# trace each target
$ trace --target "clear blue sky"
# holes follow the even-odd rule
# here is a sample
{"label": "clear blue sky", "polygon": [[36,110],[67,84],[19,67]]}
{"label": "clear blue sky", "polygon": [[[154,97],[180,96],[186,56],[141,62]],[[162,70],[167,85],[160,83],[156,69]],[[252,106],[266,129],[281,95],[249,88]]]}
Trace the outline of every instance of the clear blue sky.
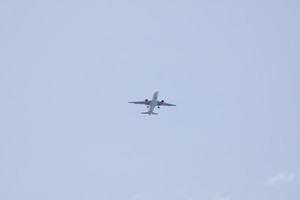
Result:
{"label": "clear blue sky", "polygon": [[[191,0],[184,1],[174,0],[93,0],[79,1],[63,0],[41,1],[1,0],[0,5],[0,186],[0,200],[66,200],[201,200],[267,200],[300,200],[300,194],[300,124],[300,56],[300,2],[295,0],[250,0],[246,1],[224,0],[201,1]],[[126,102],[148,98],[158,89],[162,99],[178,105],[173,108],[162,108],[157,116],[145,116],[138,113],[146,110],[144,106],[131,105]]]}

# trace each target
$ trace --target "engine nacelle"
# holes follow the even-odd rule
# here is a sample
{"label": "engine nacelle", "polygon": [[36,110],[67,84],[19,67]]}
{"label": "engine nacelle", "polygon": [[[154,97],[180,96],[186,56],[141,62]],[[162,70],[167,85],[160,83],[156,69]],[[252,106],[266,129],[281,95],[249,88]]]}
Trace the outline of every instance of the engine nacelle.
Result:
{"label": "engine nacelle", "polygon": [[150,100],[146,99],[144,100],[147,102]]}
{"label": "engine nacelle", "polygon": [[160,101],[163,103],[166,101],[162,100]]}

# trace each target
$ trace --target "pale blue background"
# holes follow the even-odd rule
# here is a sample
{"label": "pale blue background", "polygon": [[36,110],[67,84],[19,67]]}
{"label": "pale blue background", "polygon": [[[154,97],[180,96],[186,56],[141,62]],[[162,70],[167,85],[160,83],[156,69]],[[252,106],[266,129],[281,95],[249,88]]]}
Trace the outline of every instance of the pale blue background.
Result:
{"label": "pale blue background", "polygon": [[[38,1],[0,0],[0,189],[0,200],[61,200],[65,199],[80,200],[183,200],[218,199],[222,199],[265,200],[300,200],[300,156],[300,97],[299,93],[300,79],[300,3],[296,0],[235,0],[187,1],[171,0],[88,0],[84,1],[64,0]],[[163,99],[178,106],[159,110],[159,116],[145,116],[138,113],[146,110],[145,106],[131,105],[127,101],[150,99],[154,90],[159,90]],[[295,174],[296,178],[291,182],[275,188],[264,184],[269,177],[285,172]]]}

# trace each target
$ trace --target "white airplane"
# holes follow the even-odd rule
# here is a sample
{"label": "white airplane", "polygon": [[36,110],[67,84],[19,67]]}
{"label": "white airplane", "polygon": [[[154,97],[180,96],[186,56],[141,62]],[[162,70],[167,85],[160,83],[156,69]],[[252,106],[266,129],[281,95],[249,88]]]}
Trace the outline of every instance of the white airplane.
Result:
{"label": "white airplane", "polygon": [[165,102],[164,100],[158,101],[158,97],[159,93],[157,90],[153,95],[152,100],[145,99],[145,101],[141,101],[131,102],[128,103],[139,104],[143,104],[148,106],[146,107],[150,109],[149,110],[148,112],[143,112],[140,114],[157,115],[157,113],[153,112],[156,106],[159,110],[160,106],[175,106],[177,105],[170,104]]}

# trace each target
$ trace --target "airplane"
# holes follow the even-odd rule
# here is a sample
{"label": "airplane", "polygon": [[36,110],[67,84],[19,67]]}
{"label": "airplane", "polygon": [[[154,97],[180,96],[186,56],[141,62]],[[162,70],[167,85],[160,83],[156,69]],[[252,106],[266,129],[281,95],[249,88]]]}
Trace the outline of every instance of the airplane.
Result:
{"label": "airplane", "polygon": [[142,101],[128,102],[129,103],[138,104],[142,104],[147,105],[147,108],[149,108],[148,112],[143,112],[140,114],[157,115],[159,114],[154,112],[153,112],[156,106],[159,110],[160,106],[175,106],[177,105],[166,103],[164,100],[158,101],[159,92],[157,90],[153,95],[152,100],[144,99],[146,100]]}

